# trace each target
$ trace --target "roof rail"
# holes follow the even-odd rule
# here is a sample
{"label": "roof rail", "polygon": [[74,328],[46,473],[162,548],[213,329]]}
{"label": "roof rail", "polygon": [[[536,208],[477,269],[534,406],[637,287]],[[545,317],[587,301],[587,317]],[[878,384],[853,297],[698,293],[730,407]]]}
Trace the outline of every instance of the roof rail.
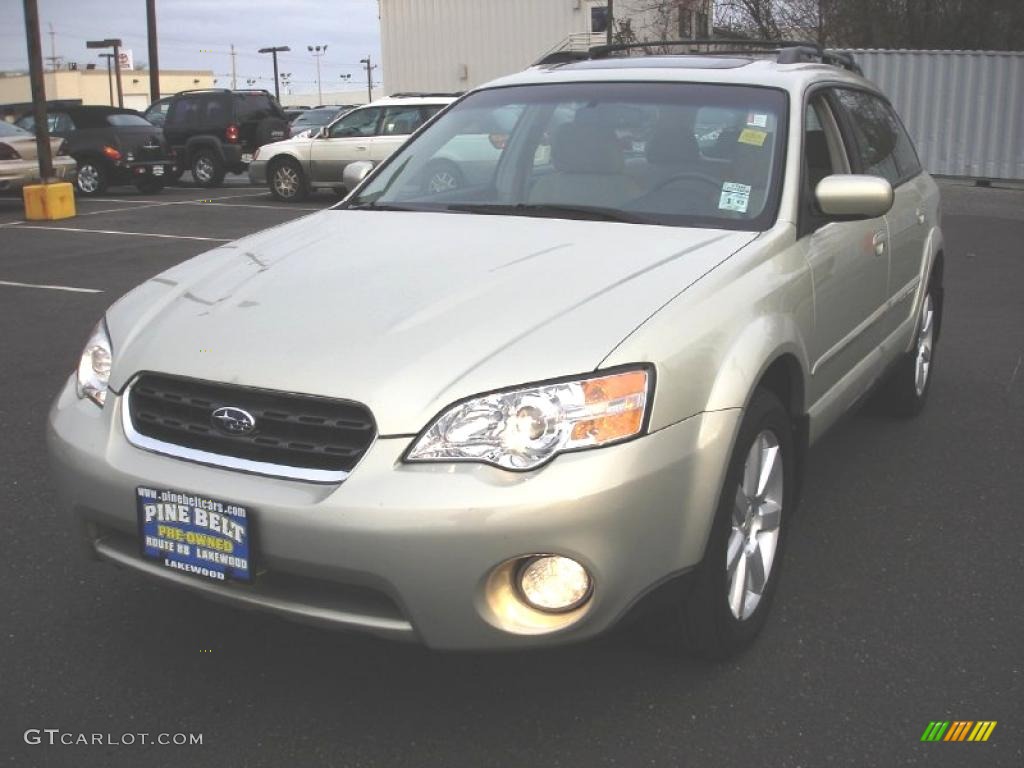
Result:
{"label": "roof rail", "polygon": [[398,92],[390,95],[390,98],[423,98],[446,97],[460,97],[465,92]]}
{"label": "roof rail", "polygon": [[776,53],[778,63],[818,62],[844,68],[859,74],[863,74],[851,54],[828,51],[813,41],[789,40],[771,40],[692,38],[608,44],[591,47],[587,52],[567,51],[557,51],[537,61],[536,66],[565,64],[572,62],[607,58],[616,53],[628,52],[635,49],[644,50],[674,46],[706,46],[706,51],[689,51],[684,54],[670,54],[674,55],[703,54]]}

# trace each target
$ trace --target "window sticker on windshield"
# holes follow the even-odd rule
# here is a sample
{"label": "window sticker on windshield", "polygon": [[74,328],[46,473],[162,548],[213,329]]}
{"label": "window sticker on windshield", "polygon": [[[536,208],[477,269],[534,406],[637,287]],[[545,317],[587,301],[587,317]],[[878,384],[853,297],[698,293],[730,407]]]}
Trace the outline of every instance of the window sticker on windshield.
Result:
{"label": "window sticker on windshield", "polygon": [[723,182],[720,200],[718,206],[719,210],[733,211],[744,213],[747,211],[751,186],[732,182]]}
{"label": "window sticker on windshield", "polygon": [[746,121],[746,125],[758,128],[763,128],[767,127],[768,116],[767,114],[753,113],[748,113]]}
{"label": "window sticker on windshield", "polygon": [[759,147],[763,146],[765,140],[768,132],[746,128],[740,134],[738,138],[738,142],[747,144]]}

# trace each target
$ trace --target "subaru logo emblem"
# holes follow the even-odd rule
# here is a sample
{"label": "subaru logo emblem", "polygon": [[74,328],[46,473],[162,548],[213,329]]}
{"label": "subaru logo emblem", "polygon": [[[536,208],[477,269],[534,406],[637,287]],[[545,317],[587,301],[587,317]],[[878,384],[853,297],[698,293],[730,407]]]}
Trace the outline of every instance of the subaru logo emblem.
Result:
{"label": "subaru logo emblem", "polygon": [[240,408],[227,406],[218,408],[211,413],[211,421],[215,426],[225,433],[233,435],[242,435],[250,433],[255,429],[256,423],[255,418],[248,412]]}

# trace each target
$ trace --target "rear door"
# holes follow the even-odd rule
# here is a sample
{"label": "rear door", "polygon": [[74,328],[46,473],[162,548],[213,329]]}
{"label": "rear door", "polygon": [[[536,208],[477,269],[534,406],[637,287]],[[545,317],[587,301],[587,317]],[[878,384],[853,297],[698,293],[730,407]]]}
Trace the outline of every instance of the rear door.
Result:
{"label": "rear door", "polygon": [[889,274],[887,282],[887,307],[881,323],[884,337],[896,330],[910,315],[916,288],[920,279],[920,270],[928,230],[922,194],[914,180],[921,175],[921,167],[912,144],[901,123],[889,104],[876,94],[854,89],[840,88],[835,90],[839,107],[845,114],[854,147],[856,172],[879,176],[888,180],[894,189],[894,203],[886,217],[889,233]]}
{"label": "rear door", "polygon": [[831,221],[820,212],[814,199],[814,189],[819,181],[829,175],[850,173],[854,164],[850,144],[844,142],[828,92],[823,90],[810,100],[805,110],[802,195],[799,229],[813,283],[814,321],[809,350],[812,363],[812,401],[831,391],[877,348],[882,336],[879,321],[886,298],[888,275],[887,225],[884,217],[857,221]]}
{"label": "rear door", "polygon": [[367,107],[352,111],[330,125],[323,136],[312,140],[310,148],[310,177],[315,182],[336,182],[340,184],[344,168],[348,163],[360,160],[371,160],[371,146],[377,134],[383,110],[379,107]]}
{"label": "rear door", "polygon": [[385,108],[380,126],[380,134],[372,143],[370,150],[372,160],[377,163],[386,159],[404,143],[410,135],[440,109],[440,107],[420,105],[393,105]]}

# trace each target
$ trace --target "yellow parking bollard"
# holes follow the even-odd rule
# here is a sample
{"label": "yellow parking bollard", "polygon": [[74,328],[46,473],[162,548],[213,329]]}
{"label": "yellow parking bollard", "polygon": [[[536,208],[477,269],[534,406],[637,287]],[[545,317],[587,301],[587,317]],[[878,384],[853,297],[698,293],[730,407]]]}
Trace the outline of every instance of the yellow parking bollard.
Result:
{"label": "yellow parking bollard", "polygon": [[75,199],[72,184],[65,182],[56,182],[27,185],[23,188],[23,197],[26,220],[55,220],[69,218],[76,215]]}

